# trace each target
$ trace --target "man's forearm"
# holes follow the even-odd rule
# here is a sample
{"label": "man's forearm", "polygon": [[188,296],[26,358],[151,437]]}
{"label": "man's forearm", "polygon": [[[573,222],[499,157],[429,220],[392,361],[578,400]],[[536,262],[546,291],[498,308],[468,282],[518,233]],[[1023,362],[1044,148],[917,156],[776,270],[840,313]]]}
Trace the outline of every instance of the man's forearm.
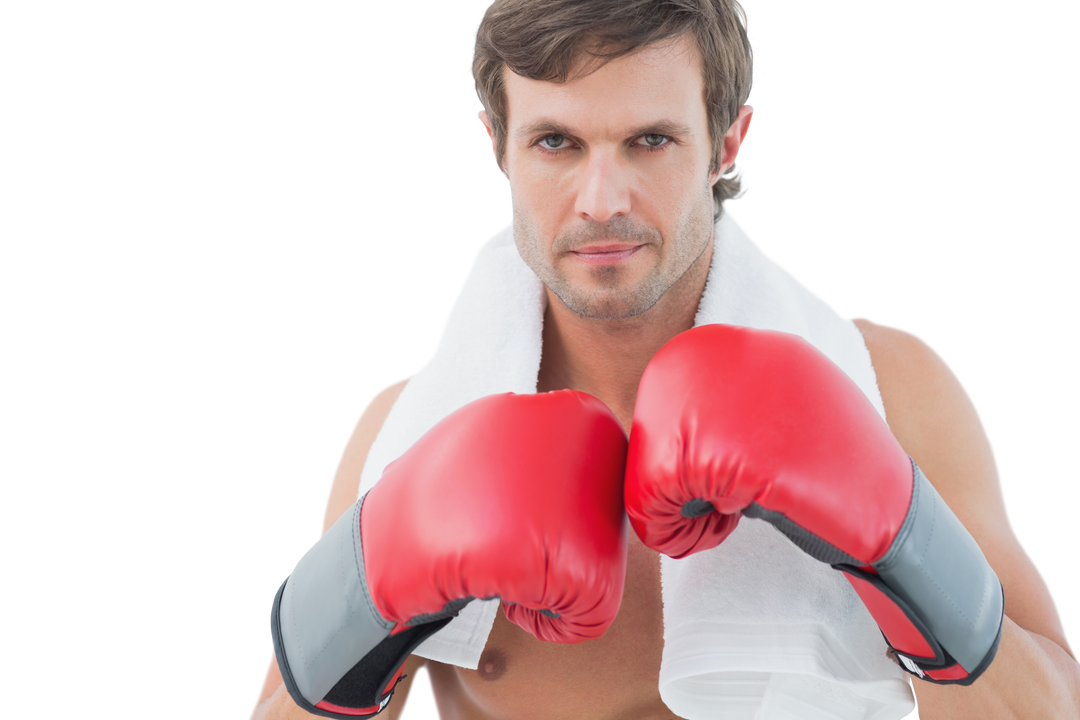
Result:
{"label": "man's forearm", "polygon": [[282,684],[267,698],[258,705],[253,713],[251,720],[297,720],[314,717],[297,706],[292,700],[283,684]]}
{"label": "man's forearm", "polygon": [[1080,665],[1062,648],[1051,640],[1023,629],[1006,616],[997,656],[985,673],[972,686],[941,685],[915,680],[914,686],[919,702],[919,713],[922,720],[950,720],[968,718],[982,720],[1031,719],[1080,720]]}

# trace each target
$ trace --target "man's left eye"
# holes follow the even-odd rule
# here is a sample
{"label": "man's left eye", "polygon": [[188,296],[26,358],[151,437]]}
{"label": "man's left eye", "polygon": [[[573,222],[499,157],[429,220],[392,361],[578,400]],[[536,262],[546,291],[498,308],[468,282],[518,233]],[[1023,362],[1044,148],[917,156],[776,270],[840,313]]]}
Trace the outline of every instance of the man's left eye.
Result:
{"label": "man's left eye", "polygon": [[653,147],[657,147],[669,142],[669,138],[663,135],[657,134],[647,134],[642,136],[643,143],[648,146]]}

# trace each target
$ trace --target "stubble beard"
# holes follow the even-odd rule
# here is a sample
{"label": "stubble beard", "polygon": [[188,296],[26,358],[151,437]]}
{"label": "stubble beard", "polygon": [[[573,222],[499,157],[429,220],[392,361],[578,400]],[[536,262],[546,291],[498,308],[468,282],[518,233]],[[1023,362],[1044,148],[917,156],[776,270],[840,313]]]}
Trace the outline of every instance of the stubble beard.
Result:
{"label": "stubble beard", "polygon": [[[713,205],[711,187],[706,184],[703,198],[692,204],[678,224],[671,238],[665,240],[656,228],[624,216],[618,216],[606,222],[577,225],[556,238],[549,253],[545,253],[543,240],[533,223],[514,203],[514,236],[521,257],[548,288],[573,312],[587,318],[606,320],[631,318],[650,310],[670,288],[678,282],[706,249],[712,233]],[[617,266],[598,266],[589,269],[590,287],[573,282],[549,258],[602,239],[616,239],[623,242],[637,244],[649,243],[653,252],[660,253],[660,259],[646,276],[635,282],[627,279],[625,269]]]}

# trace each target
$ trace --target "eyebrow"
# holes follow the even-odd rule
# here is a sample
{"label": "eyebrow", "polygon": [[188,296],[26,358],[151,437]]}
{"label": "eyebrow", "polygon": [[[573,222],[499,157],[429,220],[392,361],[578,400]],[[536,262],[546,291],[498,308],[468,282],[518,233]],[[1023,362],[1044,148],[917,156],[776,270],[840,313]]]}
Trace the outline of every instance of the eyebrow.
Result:
{"label": "eyebrow", "polygon": [[[669,120],[659,120],[634,128],[629,132],[628,137],[636,137],[646,134],[656,134],[685,137],[691,135],[691,130],[688,126],[679,124]],[[549,118],[541,118],[520,128],[513,135],[519,139],[540,132],[544,132],[574,137],[581,136],[571,128]]]}

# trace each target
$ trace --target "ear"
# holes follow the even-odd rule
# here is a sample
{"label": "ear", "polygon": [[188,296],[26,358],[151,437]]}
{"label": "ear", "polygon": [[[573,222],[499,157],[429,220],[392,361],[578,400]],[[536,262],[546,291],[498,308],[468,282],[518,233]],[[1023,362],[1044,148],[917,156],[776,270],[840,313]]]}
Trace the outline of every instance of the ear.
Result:
{"label": "ear", "polygon": [[[480,123],[480,126],[484,128],[484,133],[487,137],[487,146],[491,153],[491,162],[495,161],[495,137],[491,135],[491,125],[487,119],[487,110],[483,108],[476,111],[476,122]],[[495,162],[495,166],[501,177],[508,180],[507,171],[504,167],[499,167],[499,163]]]}
{"label": "ear", "polygon": [[710,178],[710,183],[713,184],[734,164],[740,148],[748,130],[753,113],[753,108],[747,104],[739,108],[738,115],[725,134],[722,147],[719,167]]}
{"label": "ear", "polygon": [[487,113],[485,110],[481,110],[478,114],[479,119],[483,124],[490,138],[493,140],[492,130],[489,122]]}

